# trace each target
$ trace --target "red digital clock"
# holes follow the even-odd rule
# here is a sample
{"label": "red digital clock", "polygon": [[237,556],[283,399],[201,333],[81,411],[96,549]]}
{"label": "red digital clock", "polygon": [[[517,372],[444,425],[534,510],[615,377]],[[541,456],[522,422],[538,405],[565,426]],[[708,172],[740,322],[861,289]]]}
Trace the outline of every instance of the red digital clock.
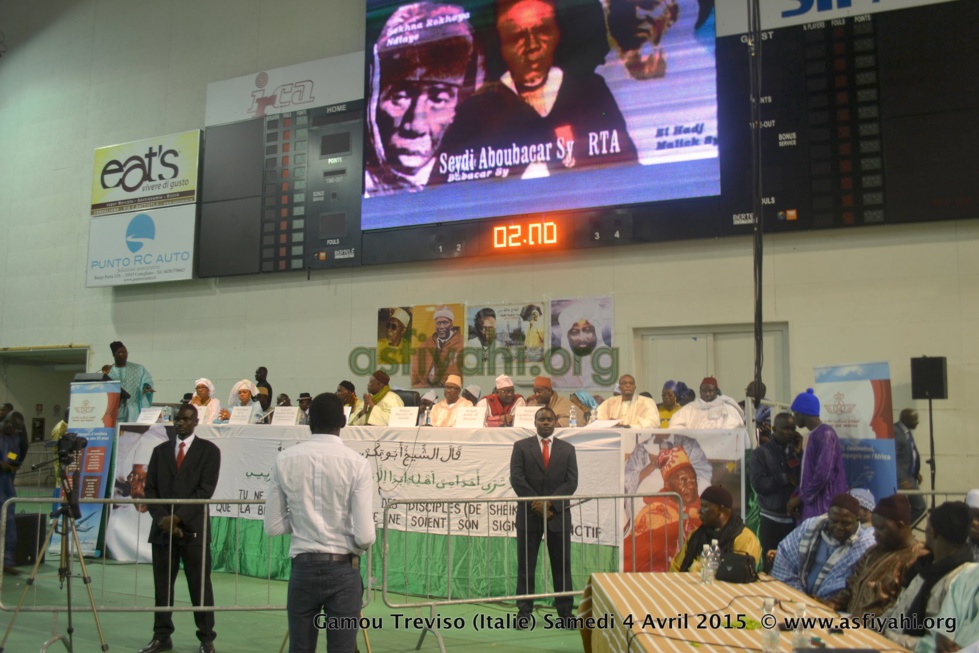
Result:
{"label": "red digital clock", "polygon": [[527,247],[559,245],[559,233],[557,221],[538,221],[528,223],[518,224],[498,225],[493,227],[493,236],[492,243],[494,249],[515,249]]}

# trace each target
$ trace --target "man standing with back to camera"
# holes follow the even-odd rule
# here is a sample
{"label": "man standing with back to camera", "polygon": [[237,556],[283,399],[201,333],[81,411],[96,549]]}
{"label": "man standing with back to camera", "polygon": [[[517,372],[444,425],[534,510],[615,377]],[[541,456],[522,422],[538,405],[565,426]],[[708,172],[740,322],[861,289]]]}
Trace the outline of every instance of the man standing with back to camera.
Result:
{"label": "man standing with back to camera", "polygon": [[[148,540],[152,545],[152,553],[156,606],[172,606],[175,580],[182,561],[193,606],[214,606],[214,600],[210,576],[211,566],[209,543],[210,532],[205,536],[205,508],[203,504],[165,505],[156,504],[148,507],[155,523]],[[145,498],[150,499],[210,499],[217,485],[220,468],[220,451],[214,443],[194,436],[194,431],[198,423],[198,411],[193,405],[185,404],[178,409],[174,424],[177,439],[164,442],[153,448],[145,482]],[[171,650],[174,627],[171,612],[155,612],[153,640],[139,653],[154,653]],[[200,642],[199,653],[214,653],[214,612],[193,612]]]}
{"label": "man standing with back to camera", "polygon": [[291,533],[290,554],[292,562],[288,591],[287,607],[291,653],[315,653],[318,636],[318,615],[326,613],[327,650],[331,653],[355,652],[363,589],[359,567],[360,555],[374,542],[373,497],[375,487],[367,460],[343,444],[338,434],[346,423],[341,400],[334,394],[324,393],[314,398],[310,406],[311,439],[282,451],[273,465],[263,527],[269,536]]}
{"label": "man standing with back to camera", "polygon": [[[546,406],[538,410],[535,417],[536,436],[521,439],[514,443],[510,464],[510,482],[518,497],[566,496],[574,494],[577,488],[578,472],[574,445],[552,438],[557,420],[555,412]],[[517,595],[535,594],[535,575],[540,543],[546,532],[548,557],[550,561],[555,593],[571,591],[570,541],[572,525],[568,501],[536,500],[531,502],[518,502],[516,516],[518,559]],[[517,600],[519,611],[513,626],[517,629],[528,629],[532,622],[533,599]],[[555,605],[562,626],[571,628],[573,597],[555,597]]]}

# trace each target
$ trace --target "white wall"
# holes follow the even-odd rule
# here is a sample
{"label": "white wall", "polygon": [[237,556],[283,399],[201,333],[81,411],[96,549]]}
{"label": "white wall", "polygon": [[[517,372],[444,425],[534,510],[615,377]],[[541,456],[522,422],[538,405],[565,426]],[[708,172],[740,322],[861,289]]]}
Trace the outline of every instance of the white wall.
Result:
{"label": "white wall", "polygon": [[[133,2],[129,0],[7,0],[0,4],[0,25],[10,51],[0,60],[0,347],[92,344],[94,368],[111,359],[107,343],[118,338],[127,343],[132,359],[150,368],[161,400],[177,398],[202,374],[213,378],[223,401],[232,383],[266,364],[275,392],[323,391],[349,376],[346,354],[356,346],[374,346],[376,310],[383,306],[459,301],[485,303],[613,293],[617,339],[625,371],[633,368],[633,329],[751,322],[751,244],[746,238],[669,243],[491,261],[483,259],[367,268],[306,275],[286,274],[109,289],[86,289],[84,271],[93,151],[96,147],[203,127],[205,84],[257,71],[364,49],[362,4],[348,0],[233,0]],[[979,392],[979,345],[973,338],[979,318],[979,221],[833,231],[766,238],[765,320],[788,323],[791,386],[799,391],[812,383],[813,365],[890,360],[896,409],[915,404],[910,398],[909,358],[923,354],[948,357],[951,400],[935,402],[940,487],[958,489],[979,486],[979,426],[968,415],[968,401]],[[928,429],[920,428],[918,440],[925,449]],[[720,380],[729,388],[745,380]]]}

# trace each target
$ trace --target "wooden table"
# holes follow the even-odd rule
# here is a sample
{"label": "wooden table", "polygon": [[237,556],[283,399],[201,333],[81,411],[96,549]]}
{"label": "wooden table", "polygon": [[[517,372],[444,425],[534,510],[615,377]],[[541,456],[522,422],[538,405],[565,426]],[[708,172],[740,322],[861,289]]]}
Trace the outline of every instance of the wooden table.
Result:
{"label": "wooden table", "polygon": [[[699,574],[681,573],[596,573],[590,577],[578,609],[578,617],[596,620],[581,632],[586,653],[641,651],[652,653],[733,650],[761,650],[763,629],[759,623],[764,597],[777,598],[775,614],[780,621],[793,616],[797,602],[806,602],[811,617],[837,617],[836,613],[818,604],[814,599],[762,574],[761,581],[750,584],[716,583],[711,586],[700,585]],[[845,630],[843,634],[830,634],[826,629],[813,628],[810,634],[820,638],[827,648],[854,648],[900,652],[907,651],[873,631],[864,629]],[[791,632],[781,632],[780,650],[789,653],[791,649]],[[743,617],[744,625],[739,627],[739,617]]]}

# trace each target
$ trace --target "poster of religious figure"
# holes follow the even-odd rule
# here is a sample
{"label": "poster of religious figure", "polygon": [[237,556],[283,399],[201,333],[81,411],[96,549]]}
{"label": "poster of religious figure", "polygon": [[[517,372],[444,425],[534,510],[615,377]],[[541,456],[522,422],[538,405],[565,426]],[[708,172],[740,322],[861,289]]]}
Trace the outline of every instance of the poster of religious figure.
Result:
{"label": "poster of religious figure", "polygon": [[377,359],[379,365],[402,365],[408,363],[410,359],[410,355],[412,320],[412,307],[392,307],[378,309],[377,336]]}
{"label": "poster of religious figure", "polygon": [[461,375],[460,367],[462,351],[465,344],[466,311],[463,304],[414,305],[412,312],[412,323],[411,388],[442,387],[450,374]]}
{"label": "poster of religious figure", "polygon": [[[547,304],[543,301],[526,303],[502,304],[472,304],[468,308],[467,366],[472,367],[471,355],[475,354],[485,364],[495,359],[496,367],[502,368],[507,361],[512,361],[516,370],[521,362],[542,362],[546,338]],[[495,371],[484,371],[484,374],[493,375]],[[498,354],[501,350],[507,352]]]}
{"label": "poster of religious figure", "polygon": [[610,295],[569,299],[558,299],[550,301],[550,349],[546,352],[547,371],[551,374],[554,388],[586,388],[607,387],[615,383],[616,352],[612,350],[614,325],[613,301]]}

